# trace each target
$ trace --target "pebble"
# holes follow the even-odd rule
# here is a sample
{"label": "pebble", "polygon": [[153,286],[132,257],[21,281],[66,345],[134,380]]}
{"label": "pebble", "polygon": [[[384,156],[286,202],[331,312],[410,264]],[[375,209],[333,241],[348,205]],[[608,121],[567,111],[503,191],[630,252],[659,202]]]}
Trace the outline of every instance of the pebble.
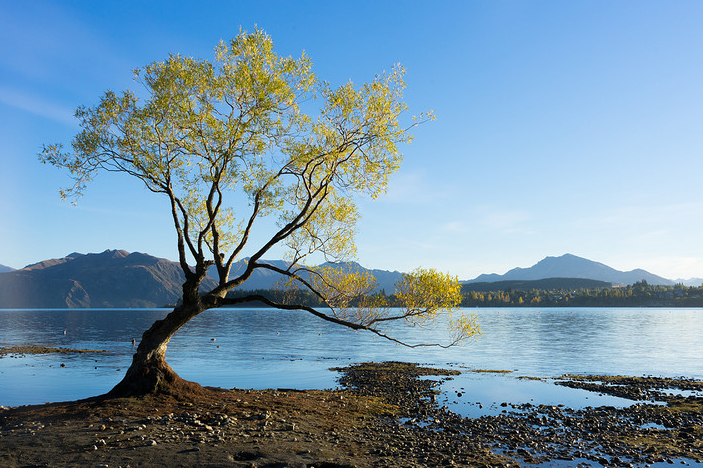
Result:
{"label": "pebble", "polygon": [[[689,412],[682,416],[662,415],[661,406],[643,404],[625,408],[604,407],[573,410],[562,405],[552,406],[500,403],[505,410],[499,416],[486,416],[476,419],[464,418],[432,402],[433,387],[440,383],[429,379],[417,379],[422,373],[408,368],[403,362],[395,369],[388,362],[377,365],[366,364],[340,369],[346,373],[339,382],[359,395],[382,396],[390,403],[400,408],[402,421],[395,421],[399,430],[410,431],[431,432],[432,437],[424,442],[411,439],[401,446],[404,452],[413,454],[424,464],[435,466],[446,465],[466,451],[466,437],[486,448],[494,447],[514,454],[528,463],[543,463],[555,460],[589,459],[604,466],[641,466],[668,459],[643,453],[640,447],[622,445],[621,438],[658,437],[655,433],[640,428],[642,424],[653,422],[682,432],[676,443],[685,451],[697,439],[687,437],[684,427],[703,426],[703,413]],[[668,397],[657,390],[657,385],[667,388],[673,382],[663,379],[651,382],[634,380],[635,394],[648,393],[666,401]],[[381,449],[378,454],[392,456],[396,448]],[[703,388],[700,382],[685,381],[682,385]],[[670,434],[662,433],[663,441],[670,441]],[[599,387],[586,389],[608,393]],[[567,385],[581,388],[581,382]],[[617,382],[613,384],[626,386],[626,382]],[[435,445],[427,451],[423,446]],[[390,427],[382,431],[394,431]],[[429,462],[430,452],[434,458]],[[511,409],[520,409],[520,414]],[[419,424],[413,424],[417,417]]]}

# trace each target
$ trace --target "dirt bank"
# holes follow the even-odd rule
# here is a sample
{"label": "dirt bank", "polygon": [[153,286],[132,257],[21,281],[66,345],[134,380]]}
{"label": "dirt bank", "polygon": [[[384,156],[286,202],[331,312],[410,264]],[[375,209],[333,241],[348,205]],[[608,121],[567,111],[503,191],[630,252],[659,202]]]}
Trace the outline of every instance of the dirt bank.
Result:
{"label": "dirt bank", "polygon": [[52,354],[57,353],[61,354],[104,353],[108,351],[100,350],[76,349],[57,347],[42,346],[32,345],[26,345],[22,346],[0,346],[0,358],[7,356],[16,357],[20,358],[26,355],[39,354]]}
{"label": "dirt bank", "polygon": [[[0,467],[52,466],[123,467],[315,467],[319,468],[441,466],[515,466],[534,461],[576,459],[593,466],[640,465],[677,458],[702,460],[703,402],[699,396],[671,396],[662,390],[671,386],[670,381],[646,382],[631,380],[630,386],[646,386],[653,399],[663,395],[669,401],[640,404],[622,410],[609,407],[580,410],[515,402],[501,416],[466,419],[434,403],[438,380],[452,377],[453,371],[425,368],[405,363],[369,363],[342,369],[342,391],[302,391],[280,390],[258,391],[209,389],[195,399],[178,399],[164,395],[138,399],[90,400],[0,410]],[[572,375],[560,381],[585,385],[613,386],[603,379],[581,379]],[[619,380],[617,386],[629,384]]]}

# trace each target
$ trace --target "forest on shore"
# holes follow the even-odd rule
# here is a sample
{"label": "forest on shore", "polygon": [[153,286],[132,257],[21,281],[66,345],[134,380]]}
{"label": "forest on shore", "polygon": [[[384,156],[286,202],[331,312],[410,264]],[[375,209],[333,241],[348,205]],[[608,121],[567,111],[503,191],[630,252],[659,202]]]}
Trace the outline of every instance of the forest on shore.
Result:
{"label": "forest on shore", "polygon": [[[466,283],[462,285],[462,307],[703,307],[703,286],[694,287],[677,284],[672,286],[660,285],[651,285],[644,281],[624,286],[612,286],[608,283],[592,281],[590,285],[596,284],[596,287],[572,287],[574,279],[552,279],[548,288],[533,287],[545,285],[544,281],[499,282],[491,289],[491,283]],[[231,296],[258,294],[272,299],[312,306],[322,306],[320,299],[309,293],[302,291],[254,290],[256,291],[234,291]],[[397,305],[397,300],[393,294],[386,294],[383,290],[377,294],[391,306]]]}
{"label": "forest on shore", "polygon": [[467,307],[703,307],[703,286],[691,287],[680,284],[671,286],[659,285],[650,285],[645,280],[631,285],[612,287],[582,288],[576,289],[543,289],[483,291],[462,290],[462,306]]}

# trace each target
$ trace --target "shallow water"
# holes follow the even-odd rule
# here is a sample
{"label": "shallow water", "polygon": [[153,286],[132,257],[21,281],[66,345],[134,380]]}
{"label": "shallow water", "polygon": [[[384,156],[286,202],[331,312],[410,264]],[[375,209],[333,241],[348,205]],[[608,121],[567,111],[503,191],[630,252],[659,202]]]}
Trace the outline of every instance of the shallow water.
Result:
{"label": "shallow water", "polygon": [[508,412],[521,412],[517,409],[503,405],[507,403],[528,403],[536,405],[564,406],[575,409],[583,409],[587,407],[610,406],[621,408],[629,406],[636,402],[619,397],[591,392],[585,390],[559,386],[555,385],[552,379],[537,380],[519,379],[509,374],[471,373],[467,372],[443,383],[441,387],[443,394],[437,401],[442,405],[446,405],[450,410],[461,415],[476,418],[483,416],[494,416]]}
{"label": "shallow water", "polygon": [[[409,349],[366,333],[354,332],[322,321],[303,312],[283,312],[270,309],[232,309],[208,311],[194,319],[175,336],[168,349],[168,362],[182,377],[207,385],[229,388],[335,388],[337,375],[328,368],[356,362],[398,360],[453,367],[460,370],[477,369],[511,370],[509,374],[466,373],[444,384],[447,405],[466,415],[489,414],[478,410],[502,411],[501,402],[563,403],[573,407],[607,405],[618,406],[618,402],[588,392],[556,386],[546,382],[515,379],[519,376],[553,377],[567,373],[684,376],[703,379],[703,309],[471,309],[477,316],[484,334],[464,345],[446,350],[435,348]],[[120,380],[131,360],[132,344],[153,321],[166,315],[168,310],[71,310],[0,310],[0,345],[31,344],[106,350],[104,354],[40,355],[0,359],[0,404],[10,406],[82,398],[106,392]],[[394,335],[411,342],[442,341],[445,329],[409,327],[397,324]],[[461,399],[456,396],[456,390],[463,388]]]}

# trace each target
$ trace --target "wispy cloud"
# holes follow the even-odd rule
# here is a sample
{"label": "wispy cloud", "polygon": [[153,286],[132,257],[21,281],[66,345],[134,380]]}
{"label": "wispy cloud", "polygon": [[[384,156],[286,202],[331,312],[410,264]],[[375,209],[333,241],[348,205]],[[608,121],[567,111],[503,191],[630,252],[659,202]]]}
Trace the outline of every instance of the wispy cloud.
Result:
{"label": "wispy cloud", "polygon": [[647,225],[655,226],[662,223],[694,218],[692,213],[699,213],[703,211],[703,202],[681,202],[679,203],[644,204],[628,204],[618,205],[603,210],[589,216],[576,218],[574,221],[574,226],[587,226],[597,223],[604,225],[618,226]]}
{"label": "wispy cloud", "polygon": [[626,239],[630,244],[659,246],[663,244],[669,244],[670,248],[677,247],[674,238],[680,242],[686,239],[697,240],[698,234],[703,227],[700,217],[693,214],[703,212],[703,203],[691,202],[665,203],[655,205],[626,205],[613,207],[606,210],[573,220],[571,224],[572,229],[588,232],[603,233],[617,232],[621,238]]}
{"label": "wispy cloud", "polygon": [[612,261],[607,264],[623,271],[628,271],[637,268],[641,268],[654,274],[659,275],[671,280],[676,280],[680,279],[687,280],[695,277],[699,278],[703,277],[703,258],[684,255],[671,254],[667,252],[666,254],[656,253],[643,253],[639,255],[634,259],[629,256],[624,256],[621,258],[614,256]]}
{"label": "wispy cloud", "polygon": [[392,176],[387,192],[378,199],[382,202],[424,205],[435,203],[450,196],[450,189],[446,186],[433,184],[423,172],[416,171],[414,172],[402,172]]}
{"label": "wispy cloud", "polygon": [[490,211],[480,216],[478,220],[479,224],[486,228],[502,233],[528,233],[534,231],[529,226],[529,222],[531,217],[527,212],[519,211]]}
{"label": "wispy cloud", "polygon": [[441,230],[448,233],[458,234],[462,234],[467,233],[471,231],[471,227],[468,222],[462,221],[450,221],[441,226]]}
{"label": "wispy cloud", "polygon": [[[140,209],[128,210],[106,207],[85,206],[80,203],[70,206],[65,202],[61,202],[67,209],[111,217],[119,217],[139,219],[148,219],[153,220],[155,216],[154,212],[147,210]],[[164,216],[168,216],[165,213]]]}
{"label": "wispy cloud", "polygon": [[624,270],[643,268],[651,272],[671,279],[703,276],[703,247],[700,242],[700,233],[703,228],[703,223],[697,213],[703,212],[703,203],[693,201],[667,202],[643,205],[627,204],[617,205],[572,220],[567,227],[569,231],[578,233],[581,246],[588,245],[599,252],[597,259],[617,269]]}
{"label": "wispy cloud", "polygon": [[52,120],[59,123],[75,127],[77,123],[74,117],[74,109],[57,105],[48,101],[19,90],[0,87],[0,103],[6,106],[21,110],[26,112]]}

